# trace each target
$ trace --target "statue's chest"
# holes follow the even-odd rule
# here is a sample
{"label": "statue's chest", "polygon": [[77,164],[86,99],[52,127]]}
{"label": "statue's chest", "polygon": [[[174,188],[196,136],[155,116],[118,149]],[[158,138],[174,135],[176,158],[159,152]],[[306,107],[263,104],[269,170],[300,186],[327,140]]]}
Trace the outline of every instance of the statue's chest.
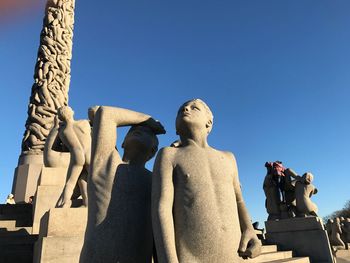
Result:
{"label": "statue's chest", "polygon": [[223,155],[203,152],[195,152],[197,153],[188,152],[181,156],[175,166],[173,175],[174,183],[184,187],[194,189],[201,188],[201,190],[206,187],[220,186],[226,184],[232,185],[232,179],[233,181],[231,165]]}

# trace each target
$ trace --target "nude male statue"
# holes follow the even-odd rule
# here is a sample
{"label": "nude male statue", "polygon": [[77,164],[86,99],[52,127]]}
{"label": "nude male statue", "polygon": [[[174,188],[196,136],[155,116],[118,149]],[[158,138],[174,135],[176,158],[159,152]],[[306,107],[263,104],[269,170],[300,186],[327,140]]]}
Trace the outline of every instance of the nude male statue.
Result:
{"label": "nude male statue", "polygon": [[207,262],[234,263],[243,261],[239,254],[243,257],[254,257],[260,254],[261,244],[254,231],[242,196],[235,158],[232,153],[217,150],[209,146],[207,142],[207,137],[211,130],[213,122],[213,116],[207,105],[198,98],[184,103],[179,109],[176,120],[176,130],[181,142],[175,147],[164,147],[158,154],[154,166],[152,185],[152,220],[158,259],[160,263],[199,263]]}
{"label": "nude male statue", "polygon": [[[148,115],[120,108],[101,106],[96,112],[93,122],[93,132],[90,173],[88,180],[88,193],[89,197],[87,226],[83,248],[80,259],[80,263],[148,263],[152,262],[153,239],[151,217],[151,186],[152,182],[151,172],[145,168],[145,163],[154,156],[158,148],[158,141],[156,134],[166,133],[163,126]],[[122,159],[116,147],[117,132],[115,128],[132,125],[123,142],[124,153]]]}
{"label": "nude male statue", "polygon": [[87,207],[87,180],[88,168],[90,164],[91,138],[91,128],[88,120],[74,120],[74,111],[68,106],[64,106],[58,109],[57,115],[60,122],[57,126],[56,120],[53,130],[58,133],[58,137],[62,143],[68,150],[70,154],[70,159],[67,174],[66,183],[62,194],[57,203],[56,207],[71,207],[71,200],[74,190],[78,182],[83,201],[83,205]]}
{"label": "nude male statue", "polygon": [[[54,124],[46,140],[44,150],[44,163],[45,167],[68,167],[66,179],[66,184],[62,193],[56,205],[58,207],[70,207],[73,199],[77,198],[81,195],[83,199],[83,205],[87,206],[87,179],[88,169],[90,162],[91,140],[91,128],[88,120],[74,120],[73,116],[74,114],[73,110],[68,106],[60,107],[54,120]],[[95,111],[91,107],[89,110],[89,116],[91,111]]]}

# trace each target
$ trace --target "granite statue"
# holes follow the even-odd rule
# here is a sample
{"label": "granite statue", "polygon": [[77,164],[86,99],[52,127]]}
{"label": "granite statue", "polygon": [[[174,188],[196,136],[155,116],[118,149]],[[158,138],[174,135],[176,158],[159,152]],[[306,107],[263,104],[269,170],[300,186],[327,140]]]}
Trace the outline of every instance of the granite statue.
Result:
{"label": "granite statue", "polygon": [[87,193],[87,177],[90,164],[91,146],[91,128],[88,120],[74,120],[74,113],[72,109],[66,105],[58,109],[58,117],[60,121],[59,125],[57,128],[58,137],[62,143],[68,150],[70,154],[70,158],[66,180],[66,183],[62,194],[57,203],[56,207],[71,207],[71,199],[76,185],[78,184],[83,201],[83,205],[87,207],[87,202],[88,198]]}
{"label": "granite statue", "polygon": [[281,199],[279,183],[279,175],[274,172],[273,171],[273,164],[271,163],[266,162],[265,164],[266,170],[267,168],[267,173],[264,180],[263,187],[266,199],[265,201],[265,205],[268,215],[268,220],[273,220],[282,218],[281,217],[281,203],[282,203]]}
{"label": "granite statue", "polygon": [[341,240],[342,230],[341,224],[339,218],[335,218],[334,220],[331,220],[331,234],[329,238],[330,240],[330,244],[338,249],[342,249],[345,248],[345,245],[342,239]]}
{"label": "granite statue", "polygon": [[22,144],[22,154],[42,154],[44,150],[45,141],[52,127],[57,109],[68,104],[68,93],[70,81],[70,63],[72,56],[72,45],[74,18],[74,12],[75,0],[48,0],[46,6],[46,14],[43,23],[43,28],[41,32],[40,43],[37,60],[34,73],[34,82],[28,107],[28,117],[25,125],[26,129],[24,133]]}
{"label": "granite statue", "polygon": [[260,254],[261,244],[256,235],[252,226],[249,215],[242,196],[235,158],[232,153],[216,150],[208,145],[207,138],[213,126],[213,116],[208,106],[202,100],[196,99],[184,103],[178,111],[176,119],[176,131],[180,138],[180,142],[176,143],[174,147],[164,147],[158,154],[154,166],[152,188],[152,220],[158,259],[160,263],[169,262],[240,262],[243,258],[253,258]]}
{"label": "granite statue", "polygon": [[[100,106],[97,111],[93,120],[93,132],[90,171],[88,181],[88,219],[83,248],[80,258],[80,263],[113,262],[148,263],[152,262],[153,246],[153,239],[151,217],[151,203],[152,173],[145,168],[145,163],[154,156],[158,148],[158,140],[156,134],[166,133],[163,126],[149,115],[121,108]],[[124,153],[121,157],[116,147],[117,127],[131,126],[123,142]]]}
{"label": "granite statue", "polygon": [[308,173],[304,173],[302,177],[296,181],[295,186],[296,208],[296,210],[297,216],[301,217],[310,216],[317,216],[317,213],[318,209],[315,203],[313,203],[310,199],[312,195],[317,194],[318,191],[316,187],[312,184],[313,179],[313,175],[311,173],[307,172]]}
{"label": "granite statue", "polygon": [[350,243],[350,218],[345,218],[343,222],[342,223],[343,240],[346,245],[349,243]]}

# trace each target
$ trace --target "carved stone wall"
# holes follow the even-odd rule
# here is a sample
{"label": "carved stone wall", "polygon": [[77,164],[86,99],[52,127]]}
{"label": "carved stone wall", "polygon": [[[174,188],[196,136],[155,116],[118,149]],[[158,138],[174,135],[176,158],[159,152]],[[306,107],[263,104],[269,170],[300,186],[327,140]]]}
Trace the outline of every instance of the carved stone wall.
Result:
{"label": "carved stone wall", "polygon": [[70,81],[70,66],[72,55],[72,47],[74,19],[74,12],[75,0],[48,0],[47,2],[43,24],[43,28],[40,37],[40,43],[37,60],[34,73],[34,82],[31,93],[30,100],[28,107],[28,117],[25,126],[25,131],[22,143],[22,154],[42,154],[44,149],[45,140],[51,128],[58,108],[68,104],[68,93]]}

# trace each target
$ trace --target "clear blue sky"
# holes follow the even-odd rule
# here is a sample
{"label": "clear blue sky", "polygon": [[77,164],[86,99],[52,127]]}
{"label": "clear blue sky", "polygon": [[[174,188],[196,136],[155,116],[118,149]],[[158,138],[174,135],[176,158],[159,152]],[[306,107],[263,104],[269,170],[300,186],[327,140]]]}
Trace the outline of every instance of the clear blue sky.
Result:
{"label": "clear blue sky", "polygon": [[[265,161],[282,160],[284,164],[300,173],[311,171],[315,176],[314,184],[319,188],[319,193],[312,199],[318,204],[320,216],[324,216],[341,207],[349,199],[350,117],[349,111],[350,87],[350,1],[345,0],[245,1],[206,1],[202,0],[154,1],[110,1],[76,0],[76,17],[69,105],[76,111],[76,118],[86,118],[87,108],[92,105],[111,105],[128,108],[148,113],[162,121],[168,133],[160,138],[160,146],[168,146],[175,138],[174,120],[179,104],[191,98],[200,98],[206,101],[214,113],[214,127],[208,142],[215,148],[232,151],[236,155],[244,196],[253,220],[263,221],[266,217],[262,184],[266,172],[264,166]],[[4,201],[11,189],[13,174],[18,159],[29,97],[33,80],[33,73],[44,11],[44,0],[33,0],[37,6],[20,10],[0,20],[0,46],[1,98],[0,111],[2,115],[0,134],[2,150],[0,156],[0,201]]]}

